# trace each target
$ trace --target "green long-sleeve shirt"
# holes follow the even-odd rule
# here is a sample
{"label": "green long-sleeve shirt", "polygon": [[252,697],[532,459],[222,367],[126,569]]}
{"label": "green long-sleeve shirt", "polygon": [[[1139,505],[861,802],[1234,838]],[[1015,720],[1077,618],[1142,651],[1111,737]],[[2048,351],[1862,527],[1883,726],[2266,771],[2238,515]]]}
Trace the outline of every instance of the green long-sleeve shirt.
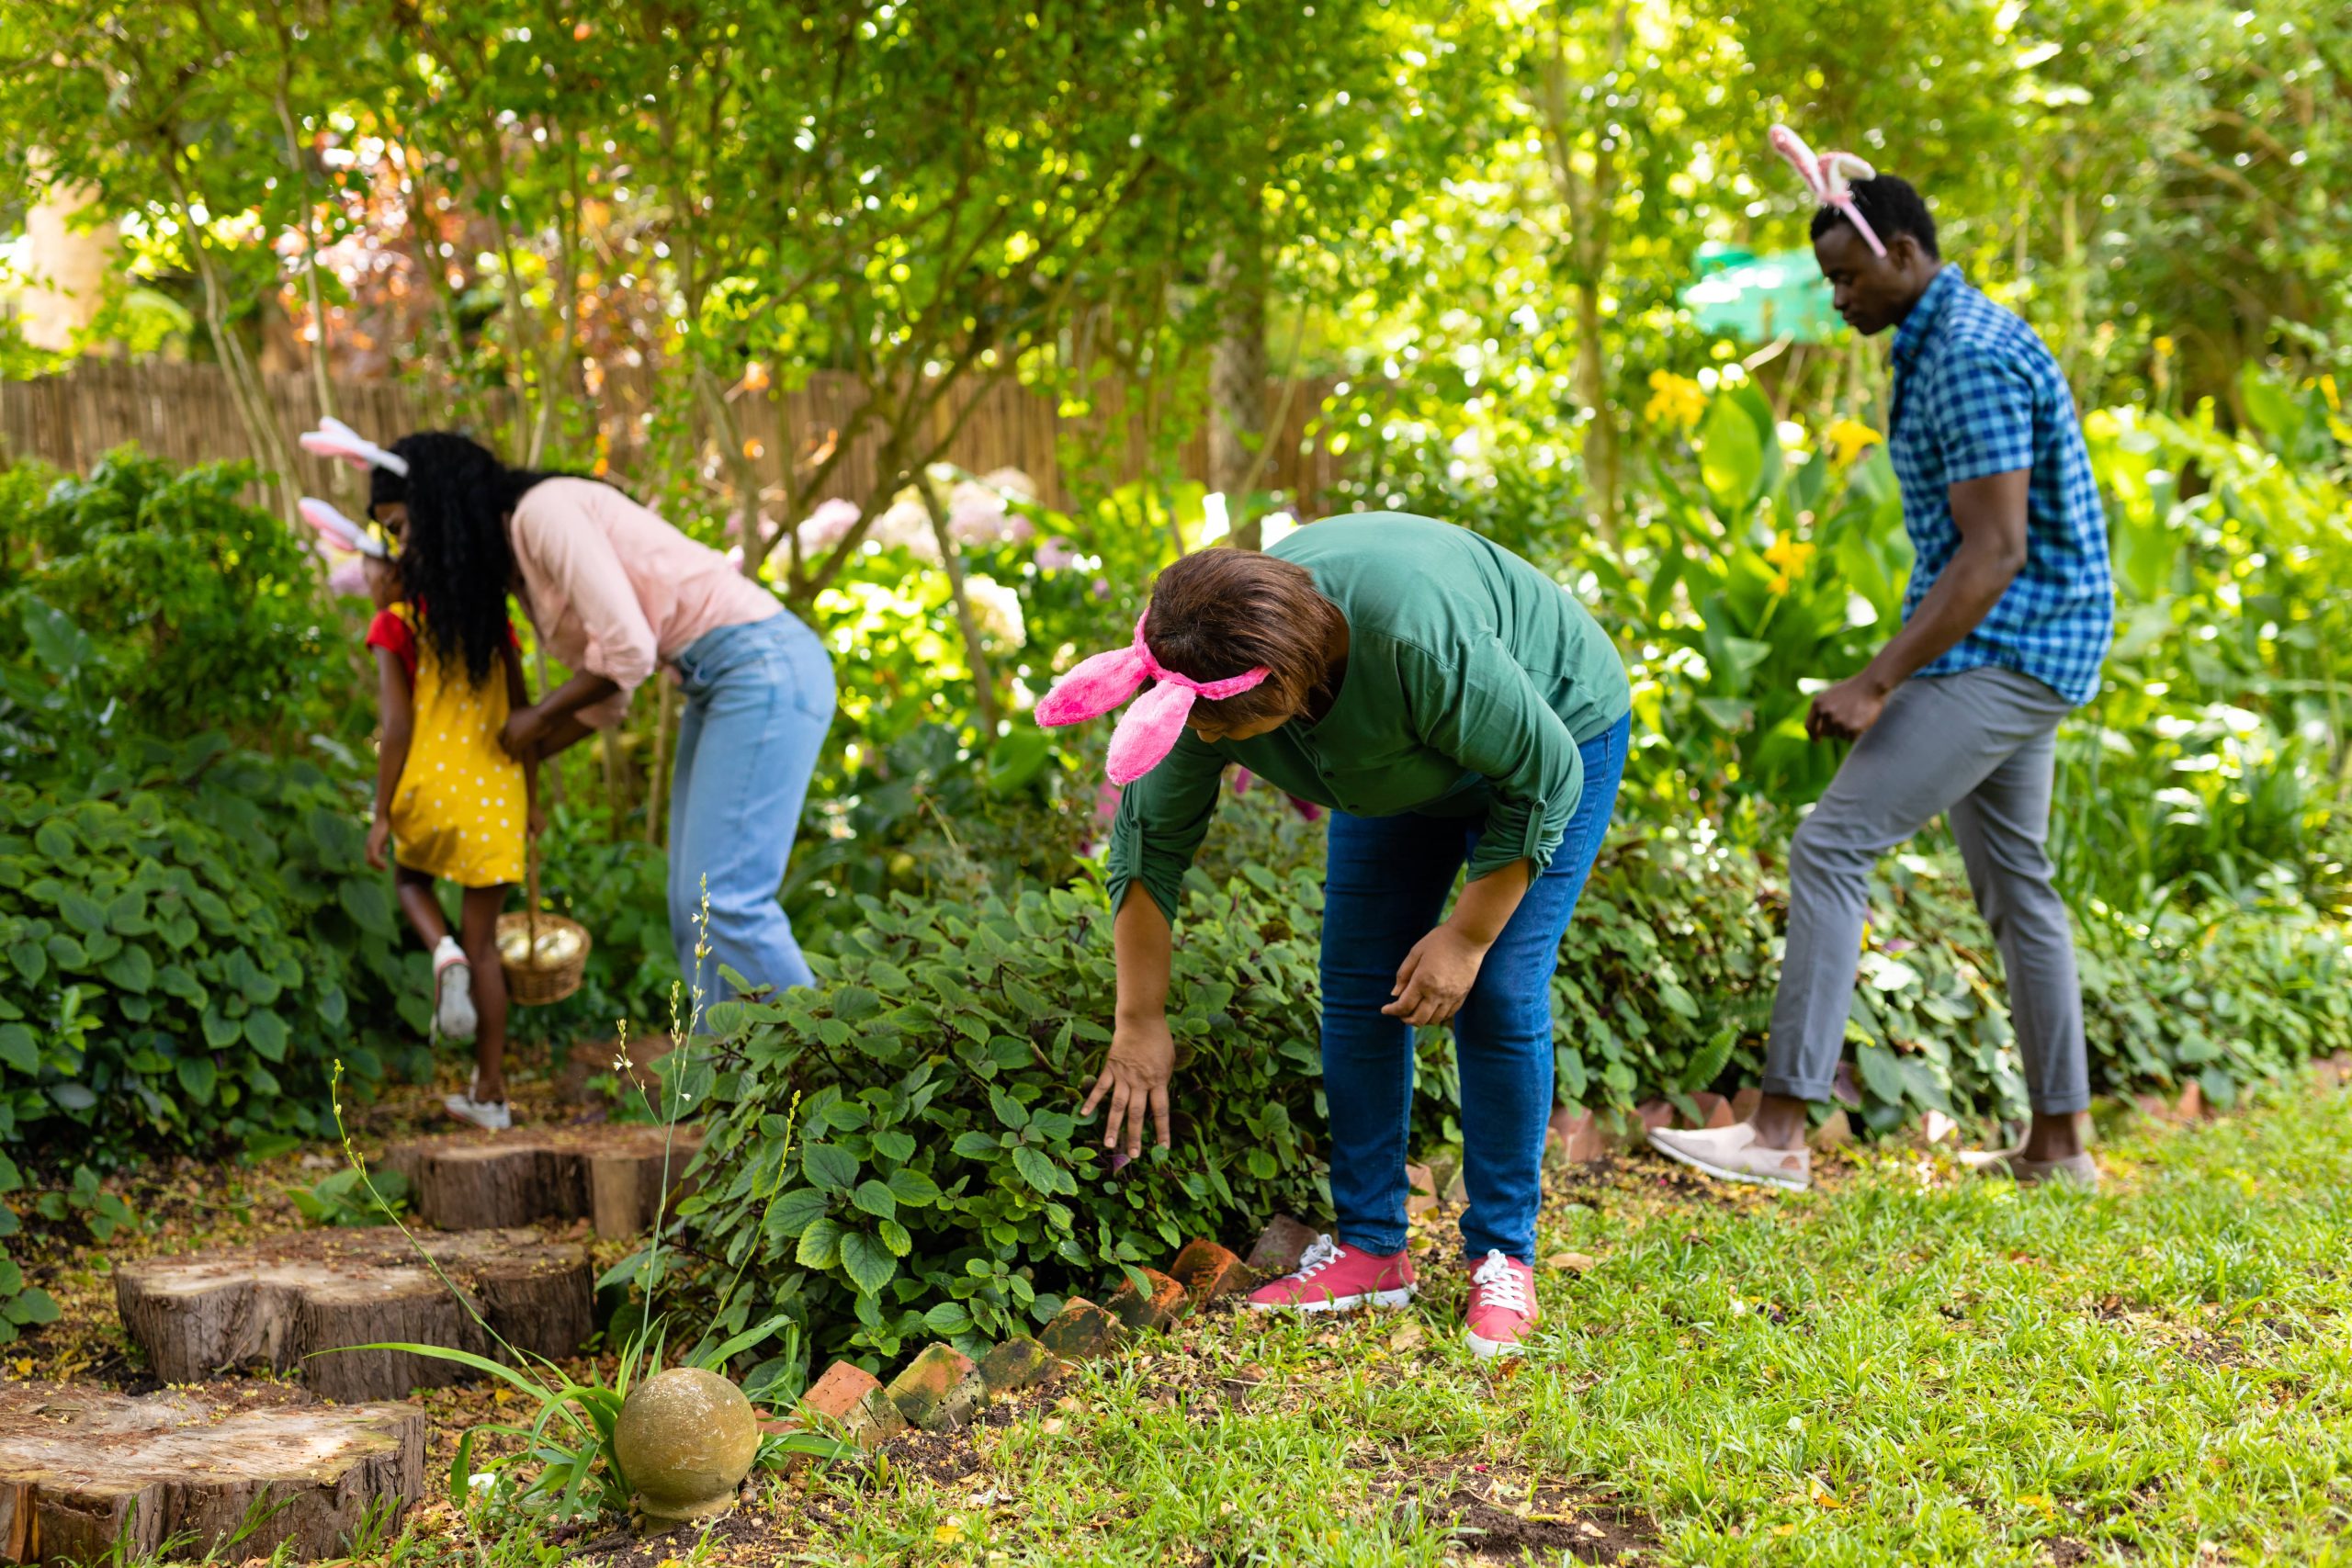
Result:
{"label": "green long-sleeve shirt", "polygon": [[1173,922],[1181,886],[1218,801],[1223,768],[1236,761],[1285,792],[1355,816],[1426,815],[1485,818],[1467,873],[1473,880],[1524,857],[1540,872],[1555,852],[1583,791],[1580,744],[1605,731],[1631,710],[1629,682],[1611,640],[1583,607],[1532,564],[1464,528],[1409,514],[1376,513],[1340,516],[1300,528],[1268,552],[1305,566],[1349,623],[1350,649],[1341,690],[1320,723],[1295,719],[1261,738],[1206,744],[1188,731],[1161,763],[1123,792],[1107,859],[1113,908],[1137,879]]}

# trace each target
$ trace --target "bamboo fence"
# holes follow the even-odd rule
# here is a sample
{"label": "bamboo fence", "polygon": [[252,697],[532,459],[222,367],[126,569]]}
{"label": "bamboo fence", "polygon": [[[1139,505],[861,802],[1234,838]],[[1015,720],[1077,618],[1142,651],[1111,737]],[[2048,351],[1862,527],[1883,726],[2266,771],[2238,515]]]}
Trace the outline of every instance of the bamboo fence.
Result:
{"label": "bamboo fence", "polygon": [[[0,464],[36,461],[79,472],[126,443],[182,464],[255,457],[221,370],[207,363],[122,362],[93,356],[55,376],[0,383]],[[995,383],[951,393],[934,414],[942,430],[955,430],[946,459],[976,474],[1011,467],[1027,474],[1046,504],[1066,508],[1083,492],[1147,477],[1149,454],[1143,421],[1118,386],[1108,387],[1084,412],[1065,414],[1047,395],[1015,385]],[[801,456],[850,426],[863,391],[847,372],[818,372],[803,388],[737,394],[733,416],[743,439],[758,446],[753,465],[765,487],[779,484],[787,455]],[[1304,379],[1288,389],[1268,387],[1268,420],[1282,419],[1258,489],[1278,490],[1311,516],[1339,475],[1340,461],[1311,436],[1331,382]],[[336,381],[333,389],[340,418],[377,440],[458,422],[456,402],[431,387],[401,380]],[[613,476],[627,483],[645,456],[653,371],[607,375],[594,403]],[[320,411],[314,382],[305,374],[266,376],[267,392],[288,437],[314,425]],[[876,435],[856,436],[827,491],[866,507],[884,479],[875,472]],[[297,480],[308,493],[336,494],[342,482],[321,459],[297,452]],[[1177,469],[1186,478],[1206,479],[1206,435],[1196,430],[1176,452]],[[492,393],[472,405],[495,420],[503,414],[503,394]]]}

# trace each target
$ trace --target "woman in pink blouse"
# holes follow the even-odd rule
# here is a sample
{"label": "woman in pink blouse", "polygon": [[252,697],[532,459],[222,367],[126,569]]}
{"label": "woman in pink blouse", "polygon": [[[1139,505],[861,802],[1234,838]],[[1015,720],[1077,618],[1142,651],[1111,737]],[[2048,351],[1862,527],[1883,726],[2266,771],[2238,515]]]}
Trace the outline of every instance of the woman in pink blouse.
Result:
{"label": "woman in pink blouse", "polygon": [[[569,681],[509,716],[503,741],[518,758],[548,757],[624,717],[634,688],[666,665],[685,692],[671,793],[669,901],[673,941],[687,980],[715,1000],[721,964],[754,986],[807,986],[813,977],[777,898],[810,777],[836,705],[832,666],[820,640],[767,591],[614,488],[594,479],[510,469],[477,443],[454,434],[418,433],[392,444],[409,472],[371,469],[371,504],[382,520],[391,506],[405,508],[408,552],[448,563],[431,581],[468,585],[465,604],[435,607],[436,625],[505,618],[509,592],[520,600],[546,651],[572,672]],[[697,965],[696,924],[706,895],[709,910],[707,950]]]}

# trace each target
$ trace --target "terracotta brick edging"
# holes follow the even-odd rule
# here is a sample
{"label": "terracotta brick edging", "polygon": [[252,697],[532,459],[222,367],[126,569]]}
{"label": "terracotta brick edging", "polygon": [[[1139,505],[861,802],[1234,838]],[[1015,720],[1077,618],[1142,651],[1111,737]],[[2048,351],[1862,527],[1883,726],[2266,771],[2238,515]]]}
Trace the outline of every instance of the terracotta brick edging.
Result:
{"label": "terracotta brick edging", "polygon": [[1075,1363],[1112,1355],[1136,1337],[1166,1328],[1213,1301],[1246,1290],[1261,1276],[1291,1270],[1318,1233],[1290,1216],[1279,1215],[1262,1232],[1247,1263],[1214,1240],[1197,1238],[1180,1250],[1165,1272],[1142,1268],[1102,1303],[1074,1295],[1033,1336],[1015,1335],[990,1348],[975,1361],[954,1345],[934,1341],[916,1354],[887,1386],[853,1361],[837,1360],[808,1389],[796,1418],[839,1431],[863,1450],[872,1450],[910,1427],[939,1431],[965,1426],[984,1404],[1005,1403],[1051,1381]]}

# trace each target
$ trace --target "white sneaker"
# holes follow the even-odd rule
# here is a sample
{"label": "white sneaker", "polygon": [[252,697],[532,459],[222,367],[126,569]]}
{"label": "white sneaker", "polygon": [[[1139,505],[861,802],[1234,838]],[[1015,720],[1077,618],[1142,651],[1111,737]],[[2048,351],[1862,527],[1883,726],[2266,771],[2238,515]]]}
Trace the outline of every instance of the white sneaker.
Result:
{"label": "white sneaker", "polygon": [[479,1021],[470,994],[470,964],[462,950],[452,937],[445,936],[434,953],[436,1031],[442,1039],[460,1043],[473,1040]]}
{"label": "white sneaker", "polygon": [[452,1115],[481,1129],[495,1132],[509,1130],[513,1124],[510,1106],[505,1100],[492,1102],[477,1099],[480,1075],[476,1074],[465,1093],[444,1096],[444,1108]]}
{"label": "white sneaker", "polygon": [[1757,1144],[1752,1122],[1741,1122],[1726,1128],[1684,1131],[1651,1130],[1646,1136],[1650,1146],[1670,1158],[1715,1179],[1802,1191],[1809,1188],[1809,1152],[1802,1147],[1792,1150],[1773,1149]]}

